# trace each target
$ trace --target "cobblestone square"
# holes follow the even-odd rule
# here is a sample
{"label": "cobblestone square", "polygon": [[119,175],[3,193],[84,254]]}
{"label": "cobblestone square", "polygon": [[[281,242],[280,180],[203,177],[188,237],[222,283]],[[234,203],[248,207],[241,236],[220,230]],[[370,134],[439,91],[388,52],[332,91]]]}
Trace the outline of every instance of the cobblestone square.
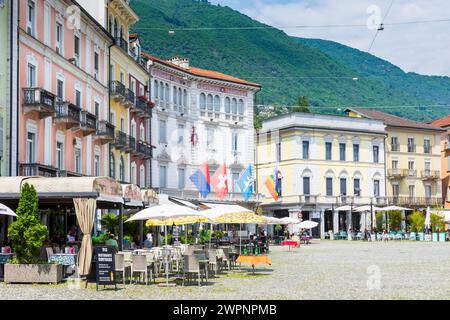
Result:
{"label": "cobblestone square", "polygon": [[238,271],[224,272],[217,277],[210,279],[209,284],[199,287],[193,284],[185,287],[163,288],[153,285],[119,285],[120,290],[102,290],[97,292],[94,284],[90,284],[87,289],[81,288],[65,283],[57,285],[6,285],[0,282],[0,299],[50,299],[54,300],[73,299],[152,299],[192,299],[196,300],[213,299],[237,300],[244,299],[297,299],[301,300],[320,299],[450,299],[450,246],[446,243],[404,242],[372,243],[351,241],[323,241],[315,240],[313,244],[289,251],[287,247],[273,247],[270,256],[273,263],[271,267],[258,267],[254,276],[249,269]]}

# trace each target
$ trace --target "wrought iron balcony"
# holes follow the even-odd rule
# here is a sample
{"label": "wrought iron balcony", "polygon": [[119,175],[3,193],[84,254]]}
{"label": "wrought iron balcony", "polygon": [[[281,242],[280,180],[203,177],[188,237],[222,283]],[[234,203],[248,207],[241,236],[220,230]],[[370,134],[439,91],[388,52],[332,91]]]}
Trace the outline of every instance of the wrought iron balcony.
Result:
{"label": "wrought iron balcony", "polygon": [[128,136],[128,142],[126,147],[125,148],[125,152],[135,154],[137,153],[136,140],[134,137],[130,136]]}
{"label": "wrought iron balcony", "polygon": [[122,101],[125,99],[126,89],[125,85],[123,84],[119,81],[110,81],[109,90],[111,97],[112,97],[117,101]]}
{"label": "wrought iron balcony", "polygon": [[394,205],[410,207],[420,207],[435,206],[439,206],[443,205],[443,199],[439,197],[411,197],[397,196],[393,196],[395,197],[390,197],[388,198],[389,202],[390,205]]}
{"label": "wrought iron balcony", "polygon": [[44,165],[37,163],[21,163],[19,167],[21,176],[32,176],[53,177],[57,177],[58,175],[58,169],[53,167]]}
{"label": "wrought iron balcony", "polygon": [[129,47],[128,41],[127,41],[124,39],[120,37],[116,37],[116,45],[118,46],[128,54],[129,54],[128,45]]}
{"label": "wrought iron balcony", "polygon": [[84,136],[87,136],[96,133],[97,129],[97,119],[95,115],[87,111],[81,111],[81,130]]}
{"label": "wrought iron balcony", "polygon": [[114,142],[113,140],[112,145],[117,149],[121,150],[127,147],[128,143],[127,142],[127,134],[119,130],[116,131]]}
{"label": "wrought iron balcony", "polygon": [[131,107],[130,112],[134,112],[139,113],[140,116],[144,118],[147,118],[151,116],[151,108],[150,108],[148,100],[144,96],[140,96],[136,98],[136,102],[135,105]]}
{"label": "wrought iron balcony", "polygon": [[40,119],[42,119],[53,115],[55,111],[55,102],[56,100],[55,95],[43,89],[39,88],[23,88],[23,98],[22,107],[25,114],[33,112],[37,113]]}
{"label": "wrought iron balcony", "polygon": [[397,168],[391,168],[393,169],[388,169],[388,178],[391,179],[400,179],[406,177],[405,170]]}
{"label": "wrought iron balcony", "polygon": [[124,106],[128,108],[132,108],[134,107],[136,103],[136,99],[135,94],[132,90],[128,89],[125,89],[125,95]]}
{"label": "wrought iron balcony", "polygon": [[421,173],[421,179],[424,180],[436,180],[440,179],[440,171],[428,170],[422,170]]}
{"label": "wrought iron balcony", "polygon": [[69,102],[65,101],[56,101],[55,114],[53,121],[54,123],[63,124],[67,130],[68,129],[79,126],[81,121],[81,109],[77,106]]}
{"label": "wrought iron balcony", "polygon": [[103,120],[98,122],[97,126],[97,130],[94,136],[94,141],[96,141],[103,145],[104,144],[114,141],[115,135],[115,128],[112,124],[105,120]]}
{"label": "wrought iron balcony", "polygon": [[313,205],[317,204],[318,195],[302,195],[300,201],[302,203],[306,205]]}
{"label": "wrought iron balcony", "polygon": [[399,152],[400,150],[400,146],[397,142],[397,144],[391,144],[391,151],[394,152]]}
{"label": "wrought iron balcony", "polygon": [[412,144],[408,144],[408,152],[411,153],[415,153],[416,151],[416,147],[415,143],[414,145]]}

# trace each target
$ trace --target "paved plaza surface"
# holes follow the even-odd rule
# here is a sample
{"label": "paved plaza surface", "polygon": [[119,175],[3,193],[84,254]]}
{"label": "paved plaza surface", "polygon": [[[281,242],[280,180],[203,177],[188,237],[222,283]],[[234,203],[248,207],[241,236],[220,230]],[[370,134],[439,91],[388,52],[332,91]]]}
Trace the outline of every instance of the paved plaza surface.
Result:
{"label": "paved plaza surface", "polygon": [[289,251],[287,247],[272,247],[271,258],[273,265],[265,267],[260,266],[254,276],[248,269],[237,271],[225,272],[210,280],[209,284],[201,287],[194,285],[163,288],[153,285],[119,285],[119,291],[108,290],[96,291],[95,284],[90,284],[88,289],[78,289],[65,283],[57,285],[6,285],[0,282],[0,299],[134,299],[197,299],[201,300],[222,299],[228,300],[253,299],[371,299],[450,299],[450,243],[403,242],[373,243],[350,241],[326,241],[314,240],[313,244]]}

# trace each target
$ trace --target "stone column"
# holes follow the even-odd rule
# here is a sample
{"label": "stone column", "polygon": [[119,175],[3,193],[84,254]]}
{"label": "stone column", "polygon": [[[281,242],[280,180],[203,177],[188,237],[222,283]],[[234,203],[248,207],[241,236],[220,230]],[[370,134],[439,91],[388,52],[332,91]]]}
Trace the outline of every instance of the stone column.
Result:
{"label": "stone column", "polygon": [[325,227],[325,214],[324,210],[320,210],[320,238],[323,239],[324,239]]}
{"label": "stone column", "polygon": [[339,231],[339,212],[337,211],[333,211],[332,215],[333,217],[333,231],[334,233],[338,233]]}

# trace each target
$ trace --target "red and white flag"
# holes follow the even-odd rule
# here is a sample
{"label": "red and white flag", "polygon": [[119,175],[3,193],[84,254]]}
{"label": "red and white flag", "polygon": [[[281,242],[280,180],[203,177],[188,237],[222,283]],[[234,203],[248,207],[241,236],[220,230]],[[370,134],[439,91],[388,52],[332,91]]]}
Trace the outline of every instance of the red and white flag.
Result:
{"label": "red and white flag", "polygon": [[225,163],[221,166],[220,166],[211,179],[211,184],[214,189],[214,190],[218,196],[221,200],[224,199],[228,192],[228,182],[226,165]]}

